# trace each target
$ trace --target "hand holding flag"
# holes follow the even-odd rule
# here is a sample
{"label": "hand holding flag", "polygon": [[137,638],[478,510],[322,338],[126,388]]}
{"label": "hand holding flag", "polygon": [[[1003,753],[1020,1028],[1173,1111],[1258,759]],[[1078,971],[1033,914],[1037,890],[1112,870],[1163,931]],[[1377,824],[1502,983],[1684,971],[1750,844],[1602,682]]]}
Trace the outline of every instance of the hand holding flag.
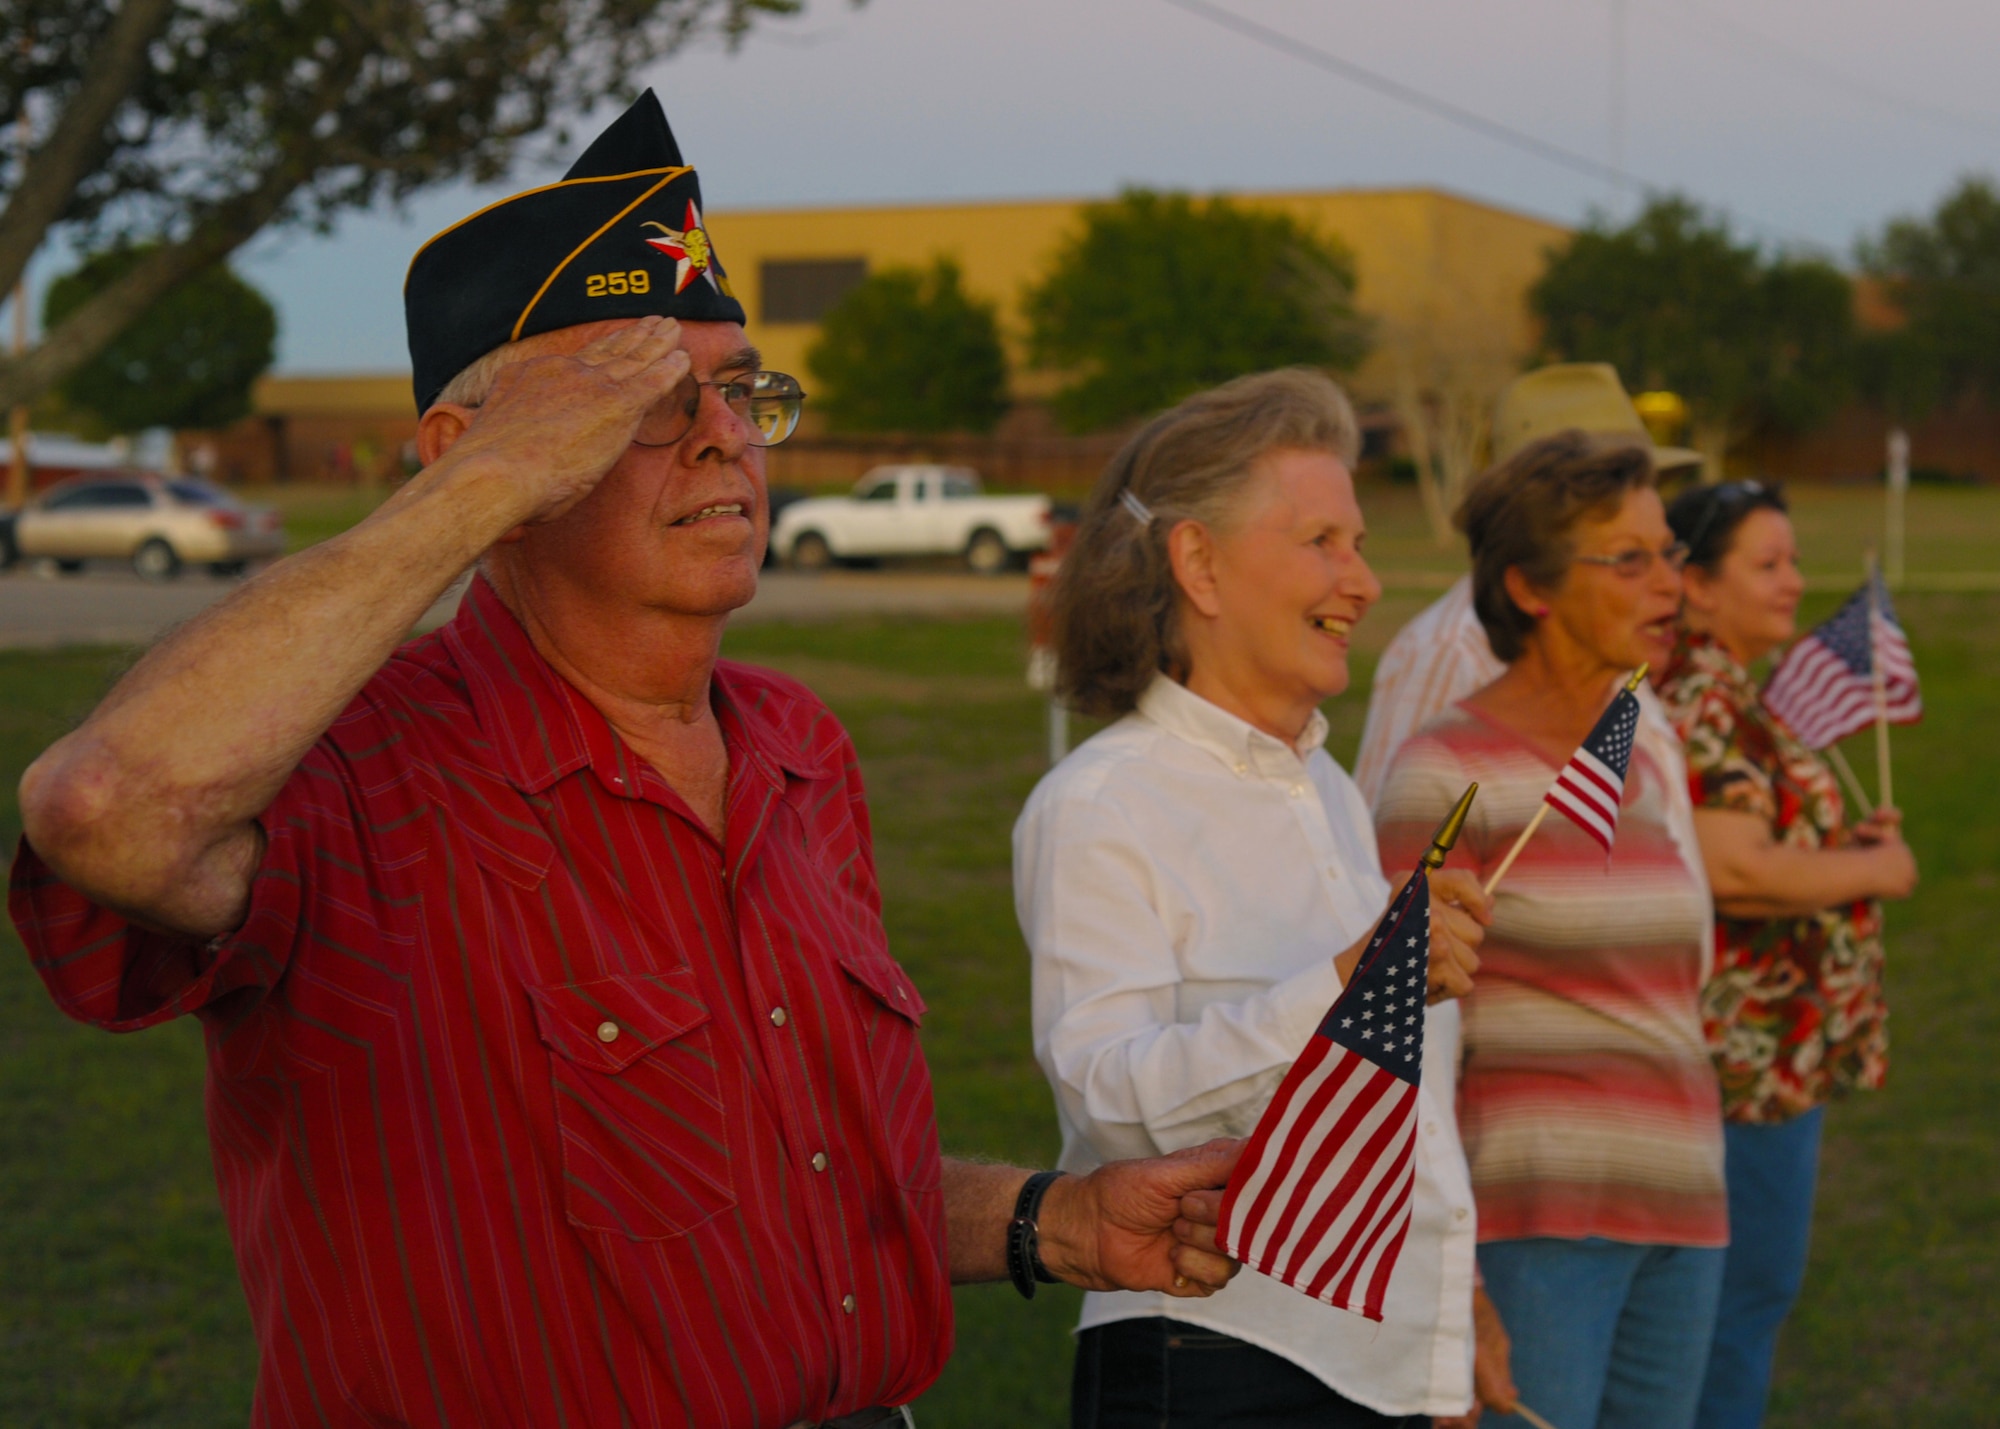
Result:
{"label": "hand holding flag", "polygon": [[1429,870],[1440,867],[1462,828],[1478,786],[1468,788],[1380,922],[1360,963],[1260,1119],[1221,1205],[1217,1241],[1225,1254],[1322,1302],[1382,1320],[1382,1301],[1407,1231],[1413,1182],[1417,1091],[1420,1083],[1430,935]]}

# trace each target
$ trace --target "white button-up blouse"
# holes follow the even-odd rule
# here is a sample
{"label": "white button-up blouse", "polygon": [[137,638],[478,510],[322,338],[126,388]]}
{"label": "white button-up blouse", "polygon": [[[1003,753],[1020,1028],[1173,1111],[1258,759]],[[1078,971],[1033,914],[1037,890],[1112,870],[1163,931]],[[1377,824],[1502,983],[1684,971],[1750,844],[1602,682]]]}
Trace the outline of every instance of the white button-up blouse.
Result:
{"label": "white button-up blouse", "polygon": [[[1367,807],[1351,780],[1322,748],[1327,726],[1319,715],[1293,748],[1161,677],[1132,714],[1087,741],[1038,784],[1013,832],[1017,912],[1032,955],[1035,1052],[1056,1094],[1065,1169],[1081,1173],[1109,1160],[1167,1152],[1220,1136],[1246,1137],[1341,987],[1332,959],[1371,930],[1389,900]],[[1383,1325],[1322,1304],[1248,1269],[1208,1300],[1124,1292],[1087,1295],[1081,1328],[1157,1315],[1227,1333],[1288,1358],[1348,1398],[1386,1414],[1459,1414],[1471,1404],[1474,1205],[1453,1111],[1459,1011],[1450,1003],[1428,1011],[1411,1225],[1385,1300]]]}

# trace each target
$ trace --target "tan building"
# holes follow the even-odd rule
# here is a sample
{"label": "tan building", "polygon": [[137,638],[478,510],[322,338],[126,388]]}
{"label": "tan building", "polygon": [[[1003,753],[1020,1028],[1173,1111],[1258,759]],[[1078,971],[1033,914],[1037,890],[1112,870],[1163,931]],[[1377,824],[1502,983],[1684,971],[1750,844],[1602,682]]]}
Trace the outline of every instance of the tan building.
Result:
{"label": "tan building", "polygon": [[[887,266],[928,264],[939,255],[960,263],[969,290],[998,304],[1020,396],[1046,394],[1049,382],[1024,368],[1022,294],[1046,273],[1062,240],[1079,229],[1085,199],[796,210],[720,211],[707,216],[735,289],[751,317],[752,334],[772,367],[806,376],[805,356],[822,314],[855,282]],[[1286,212],[1322,235],[1341,239],[1356,255],[1358,307],[1377,321],[1377,349],[1353,384],[1363,400],[1390,400],[1399,362],[1435,363],[1443,353],[1518,364],[1532,350],[1533,336],[1524,296],[1544,266],[1546,250],[1569,236],[1559,225],[1436,190],[1414,189],[1235,195],[1246,206]]]}
{"label": "tan building", "polygon": [[[926,266],[940,254],[957,260],[970,291],[998,305],[1021,409],[996,438],[908,440],[819,437],[812,424],[773,456],[773,482],[813,485],[850,480],[875,461],[913,455],[968,460],[1002,483],[1075,488],[1087,483],[1119,440],[1115,435],[1077,439],[1058,436],[1035,400],[1051,392],[1055,380],[1026,366],[1021,296],[1047,272],[1063,239],[1078,231],[1087,199],[712,212],[706,217],[768,364],[812,384],[805,358],[822,316],[854,283],[889,266]],[[1323,236],[1341,239],[1356,256],[1358,307],[1375,322],[1375,350],[1350,384],[1379,431],[1393,424],[1388,412],[1402,389],[1428,392],[1466,382],[1494,390],[1532,351],[1533,335],[1524,295],[1543,267],[1546,249],[1568,236],[1559,225],[1436,190],[1408,189],[1234,195],[1243,205],[1286,212]],[[407,375],[386,373],[317,377],[267,377],[255,389],[255,415],[224,433],[190,435],[187,446],[212,446],[217,474],[234,480],[364,480],[400,472],[416,424]]]}
{"label": "tan building", "polygon": [[413,468],[417,416],[408,372],[298,376],[269,375],[258,380],[252,391],[253,414],[222,432],[181,434],[182,463],[232,483],[290,481],[368,484],[395,480]]}
{"label": "tan building", "polygon": [[[994,437],[896,438],[824,436],[809,417],[799,436],[772,454],[772,482],[810,487],[849,481],[874,462],[911,457],[966,461],[1001,484],[1080,493],[1121,440],[1116,433],[1074,439],[1058,434],[1041,403],[1056,379],[1026,367],[1021,298],[1044,275],[1090,199],[712,212],[707,218],[768,364],[813,383],[805,360],[820,318],[854,283],[889,266],[925,266],[940,254],[957,260],[970,290],[998,305],[1020,405]],[[1531,357],[1536,339],[1525,296],[1569,231],[1554,223],[1431,188],[1233,194],[1245,206],[1281,211],[1346,244],[1356,257],[1358,308],[1374,321],[1375,350],[1349,381],[1378,454],[1400,426],[1407,454],[1410,417],[1423,414],[1433,455],[1449,463],[1456,430],[1461,466],[1476,455],[1478,422],[1499,390]],[[215,474],[232,481],[392,479],[412,462],[415,416],[406,373],[319,377],[267,377],[255,390],[255,415],[224,433],[186,434],[184,449],[211,448]],[[1887,416],[1856,405],[1810,435],[1752,441],[1731,455],[1731,469],[1794,479],[1866,480],[1879,472]],[[1916,466],[2000,481],[2000,415],[1972,405],[1937,413],[1912,431]],[[1857,318],[1872,328],[1895,318],[1864,279],[1856,285]]]}

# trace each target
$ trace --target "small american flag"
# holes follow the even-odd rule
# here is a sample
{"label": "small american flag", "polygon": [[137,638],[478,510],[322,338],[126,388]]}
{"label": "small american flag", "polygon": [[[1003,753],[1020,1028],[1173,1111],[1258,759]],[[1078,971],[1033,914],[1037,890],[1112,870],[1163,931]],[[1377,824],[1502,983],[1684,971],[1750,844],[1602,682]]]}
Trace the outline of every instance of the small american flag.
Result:
{"label": "small american flag", "polygon": [[1422,862],[1377,927],[1360,964],[1262,1115],[1221,1206],[1217,1241],[1231,1257],[1318,1300],[1380,1321],[1383,1298],[1409,1225],[1427,984],[1430,909],[1426,865]]}
{"label": "small american flag", "polygon": [[1608,856],[1615,840],[1620,804],[1641,708],[1630,686],[1621,690],[1558,775],[1545,800],[1602,845]]}
{"label": "small american flag", "polygon": [[1897,620],[1885,586],[1878,576],[1871,578],[1828,619],[1797,642],[1774,670],[1764,693],[1765,707],[1783,719],[1809,748],[1822,749],[1869,725],[1876,718],[1872,658],[1880,658],[1888,721],[1896,725],[1920,721],[1923,710],[1915,667],[1904,631]]}

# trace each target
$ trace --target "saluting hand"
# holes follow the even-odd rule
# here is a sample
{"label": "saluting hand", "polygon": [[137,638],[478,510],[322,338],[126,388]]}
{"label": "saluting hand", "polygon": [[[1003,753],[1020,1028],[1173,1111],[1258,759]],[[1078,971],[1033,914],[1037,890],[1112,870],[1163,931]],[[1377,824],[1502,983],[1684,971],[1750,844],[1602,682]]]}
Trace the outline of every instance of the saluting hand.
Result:
{"label": "saluting hand", "polygon": [[606,334],[571,353],[553,353],[525,358],[502,367],[481,407],[465,410],[470,420],[449,448],[453,461],[477,461],[517,487],[521,509],[518,525],[554,521],[588,495],[627,451],[645,413],[672,392],[691,369],[688,354],[680,348],[680,326],[672,319],[649,315]]}

